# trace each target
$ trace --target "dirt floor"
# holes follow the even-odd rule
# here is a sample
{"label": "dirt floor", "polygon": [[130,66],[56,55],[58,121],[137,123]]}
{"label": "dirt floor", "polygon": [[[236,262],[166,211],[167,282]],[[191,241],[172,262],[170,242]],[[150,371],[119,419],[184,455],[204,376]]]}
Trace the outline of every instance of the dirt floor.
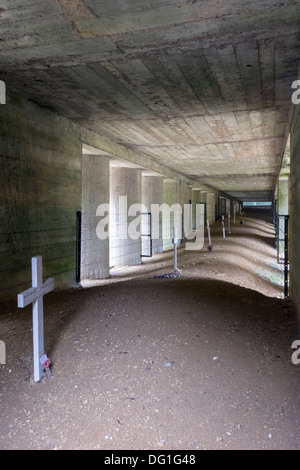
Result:
{"label": "dirt floor", "polygon": [[226,238],[222,239],[222,225],[218,222],[212,226],[213,251],[207,251],[208,241],[200,252],[179,250],[178,263],[183,275],[176,279],[155,279],[154,274],[173,272],[173,253],[166,253],[147,260],[139,267],[116,270],[111,278],[94,287],[86,281],[84,288],[62,292],[55,291],[44,297],[45,329],[45,351],[51,360],[52,378],[44,378],[40,384],[33,383],[31,306],[18,310],[16,304],[2,305],[0,317],[0,339],[6,342],[7,364],[0,366],[0,449],[95,449],[118,450],[286,449],[300,449],[300,366],[292,363],[292,342],[300,338],[295,310],[291,301],[283,299],[283,282],[282,271],[276,261],[273,226],[266,221],[247,217],[241,226],[239,218]]}

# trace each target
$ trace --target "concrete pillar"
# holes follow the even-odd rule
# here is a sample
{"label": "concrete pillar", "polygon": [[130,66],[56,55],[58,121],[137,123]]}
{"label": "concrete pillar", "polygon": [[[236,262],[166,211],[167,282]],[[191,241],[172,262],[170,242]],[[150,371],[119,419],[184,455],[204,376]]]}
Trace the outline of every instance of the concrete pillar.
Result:
{"label": "concrete pillar", "polygon": [[288,215],[289,213],[289,181],[287,177],[285,178],[279,179],[278,184],[278,214],[281,215]]}
{"label": "concrete pillar", "polygon": [[192,199],[192,188],[188,183],[180,181],[180,201],[179,201],[182,205],[182,210],[184,210],[184,205],[188,205]]}
{"label": "concrete pillar", "polygon": [[[289,213],[288,195],[289,187],[289,183],[288,178],[280,178],[278,182],[278,215],[288,215]],[[285,222],[284,218],[280,217],[279,220],[279,236],[280,240],[284,239],[285,227]],[[278,248],[279,250],[279,256],[284,259],[284,242],[280,241]]]}
{"label": "concrete pillar", "polygon": [[207,201],[207,192],[203,191],[201,191],[200,200],[201,203],[205,203],[206,205]]}
{"label": "concrete pillar", "polygon": [[228,215],[231,208],[231,203],[230,199],[226,198],[226,215]]}
{"label": "concrete pillar", "polygon": [[[169,208],[174,204],[181,206],[181,197],[180,182],[176,180],[171,179],[163,179],[163,201]],[[173,212],[163,211],[162,215],[163,219],[162,223],[163,249],[168,250],[173,248],[172,240],[173,236],[173,229],[175,221],[174,214]]]}
{"label": "concrete pillar", "polygon": [[196,206],[201,203],[201,191],[198,189],[194,189],[192,192],[192,230],[196,230]]}
{"label": "concrete pillar", "polygon": [[108,236],[99,238],[96,231],[97,225],[101,219],[96,214],[99,205],[109,203],[109,159],[105,157],[97,155],[82,155],[82,221],[81,244],[81,279],[99,279],[109,277],[109,240]]}
{"label": "concrete pillar", "polygon": [[210,224],[214,223],[216,219],[216,195],[213,193],[207,193],[207,219],[208,219]]}
{"label": "concrete pillar", "polygon": [[[112,167],[110,173],[110,201],[112,208],[110,222],[110,267],[139,265],[141,262],[141,241],[138,223],[140,219],[138,213],[128,217],[128,212],[131,206],[135,204],[141,204],[141,170],[129,168],[116,168]],[[136,220],[136,230],[133,229]],[[120,207],[120,197],[122,197],[122,201]],[[126,212],[122,211],[122,206]]]}
{"label": "concrete pillar", "polygon": [[[182,228],[183,234],[182,236],[183,240],[186,236],[188,237],[193,229],[192,222],[192,214],[193,210],[192,205],[192,196],[193,190],[191,186],[187,183],[182,181],[180,183],[180,201],[182,209],[182,213],[183,221]],[[184,216],[188,217],[187,221],[184,224]]]}
{"label": "concrete pillar", "polygon": [[233,224],[234,222],[235,219],[236,221],[236,217],[240,215],[240,204],[236,202],[234,202],[233,205],[232,222]]}
{"label": "concrete pillar", "polygon": [[[147,211],[151,213],[151,205],[156,204],[160,205],[163,204],[163,178],[158,176],[142,176],[142,204],[147,207]],[[163,249],[162,230],[162,214],[160,213],[158,222],[158,226],[154,226],[157,222],[153,219],[152,221],[153,223],[153,233],[158,235],[152,241],[152,253],[155,254],[162,253]],[[143,244],[143,238],[142,241]]]}

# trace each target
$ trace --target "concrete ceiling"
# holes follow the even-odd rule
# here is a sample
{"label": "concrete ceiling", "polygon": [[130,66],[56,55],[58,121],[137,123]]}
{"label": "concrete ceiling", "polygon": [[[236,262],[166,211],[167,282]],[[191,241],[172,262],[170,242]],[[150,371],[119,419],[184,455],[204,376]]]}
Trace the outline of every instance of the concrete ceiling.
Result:
{"label": "concrete ceiling", "polygon": [[298,79],[300,0],[112,0],[2,0],[0,11],[0,79],[4,80],[8,88],[79,123],[86,128],[142,157],[143,164],[148,161],[170,169],[189,178],[242,199],[271,198],[280,169],[286,140],[291,110],[292,81]]}

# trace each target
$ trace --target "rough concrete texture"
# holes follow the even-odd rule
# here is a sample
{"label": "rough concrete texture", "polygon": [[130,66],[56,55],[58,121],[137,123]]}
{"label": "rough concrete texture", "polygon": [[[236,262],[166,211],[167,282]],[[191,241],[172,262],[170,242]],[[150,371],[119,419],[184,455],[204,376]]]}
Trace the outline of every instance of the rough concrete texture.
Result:
{"label": "rough concrete texture", "polygon": [[201,201],[200,196],[201,198],[201,194],[200,190],[192,190],[192,199],[191,197],[192,203],[192,230],[195,230],[196,228],[196,207],[198,203],[199,205]]}
{"label": "rough concrete texture", "polygon": [[288,215],[289,213],[289,202],[288,198],[289,190],[289,181],[287,177],[283,178],[280,178],[278,184],[278,214],[281,215]]}
{"label": "rough concrete texture", "polygon": [[[161,205],[163,202],[163,177],[147,176],[142,176],[142,204],[146,206],[150,213],[152,204],[156,204]],[[163,251],[162,230],[162,217],[160,212],[160,214],[157,221],[155,217],[152,220],[152,231],[154,239],[152,241],[152,253],[155,254],[161,253]],[[148,241],[145,242],[145,252],[147,252]],[[142,233],[149,233],[146,226]],[[141,242],[143,243],[144,236]]]}
{"label": "rough concrete texture", "polygon": [[[163,179],[163,203],[166,205],[167,209],[162,211],[162,223],[163,245],[164,250],[167,250],[173,248],[172,240],[174,234],[173,230],[175,224],[177,228],[178,232],[180,231],[180,224],[182,229],[182,225],[177,217],[178,216],[181,220],[181,216],[177,212],[171,211],[172,205],[175,210],[177,206],[182,211],[180,186],[180,182],[174,180],[168,179]],[[181,238],[179,233],[177,234],[178,237]]]}
{"label": "rough concrete texture", "polygon": [[[136,237],[138,235],[140,223],[132,227],[134,234],[130,235],[130,228],[131,224],[135,224],[135,221],[139,222],[139,213],[134,210],[134,215],[129,215],[130,208],[135,204],[141,204],[142,200],[141,185],[141,170],[126,168],[111,168],[110,175],[110,203],[115,212],[110,219],[110,267],[137,265],[141,263],[141,240],[140,236]],[[126,201],[126,209],[125,213],[120,212],[120,198],[125,197]]]}
{"label": "rough concrete texture", "polygon": [[216,216],[216,210],[217,198],[215,194],[208,193],[207,196],[207,220],[211,223],[215,222]]}
{"label": "rough concrete texture", "polygon": [[[105,212],[101,213],[97,216],[99,206],[109,203],[110,192],[109,191],[109,175],[110,169],[109,158],[101,156],[87,155],[82,155],[82,221],[81,244],[81,279],[91,279],[104,278],[109,276],[109,236],[102,232],[108,231],[108,224],[104,227],[105,220],[110,216]],[[101,229],[97,234],[97,227],[100,222]]]}
{"label": "rough concrete texture", "polygon": [[195,180],[200,186],[206,184],[220,190],[246,195],[250,191],[264,191],[270,199],[278,176],[291,103],[291,83],[297,78],[300,4],[294,1],[266,0],[194,1],[172,0],[105,2],[94,0],[77,0],[73,2],[50,0],[6,0],[1,12],[2,39],[0,45],[2,78],[12,90],[52,108],[106,139],[138,154],[151,165],[155,162]]}
{"label": "rough concrete texture", "polygon": [[31,256],[43,255],[44,277],[55,277],[56,287],[75,285],[76,237],[76,211],[81,209],[81,147],[79,127],[70,121],[23,99],[9,95],[7,104],[1,107],[0,134],[1,171],[0,200],[1,222],[0,231],[1,247],[0,292],[1,297],[14,296],[31,285]]}
{"label": "rough concrete texture", "polygon": [[300,231],[300,204],[299,200],[300,188],[300,119],[300,110],[298,106],[295,110],[295,116],[291,134],[291,162],[290,171],[289,204],[289,212],[290,216],[289,225],[289,248],[290,270],[290,294],[298,309],[299,320],[300,322],[300,295],[299,291],[300,269],[300,239],[299,235]]}

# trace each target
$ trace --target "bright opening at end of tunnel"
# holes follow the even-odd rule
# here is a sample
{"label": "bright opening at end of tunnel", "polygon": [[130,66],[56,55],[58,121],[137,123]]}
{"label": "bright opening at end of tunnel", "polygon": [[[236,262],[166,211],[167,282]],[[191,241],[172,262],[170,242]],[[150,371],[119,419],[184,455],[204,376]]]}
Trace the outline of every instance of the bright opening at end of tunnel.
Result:
{"label": "bright opening at end of tunnel", "polygon": [[270,201],[264,202],[266,201],[261,201],[263,202],[243,202],[243,207],[272,207],[272,202]]}

